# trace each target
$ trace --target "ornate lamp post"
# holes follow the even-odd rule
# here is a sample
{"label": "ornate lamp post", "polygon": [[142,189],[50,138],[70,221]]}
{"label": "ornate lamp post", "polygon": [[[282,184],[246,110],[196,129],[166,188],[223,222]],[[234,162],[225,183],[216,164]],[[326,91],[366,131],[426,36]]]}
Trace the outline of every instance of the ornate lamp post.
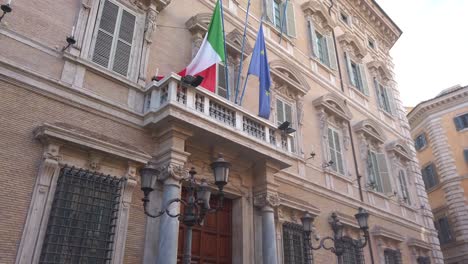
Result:
{"label": "ornate lamp post", "polygon": [[[173,218],[177,218],[187,227],[184,244],[185,245],[183,259],[183,264],[190,264],[191,260],[192,229],[195,224],[202,225],[207,213],[213,213],[223,208],[224,193],[223,188],[228,182],[229,177],[230,163],[224,160],[221,154],[211,165],[215,182],[218,188],[218,204],[216,208],[210,208],[210,202],[211,192],[205,179],[202,179],[198,184],[195,178],[196,172],[192,167],[187,176],[182,181],[186,183],[186,188],[188,196],[187,199],[172,199],[158,212],[154,214],[150,213],[147,208],[149,201],[149,194],[154,190],[153,187],[157,179],[159,171],[154,165],[149,164],[140,169],[141,181],[141,189],[144,193],[143,204],[144,208],[144,212],[148,217],[156,218],[166,214]],[[172,203],[182,203],[184,206],[184,214],[171,214],[169,208]]]}
{"label": "ornate lamp post", "polygon": [[[348,243],[352,245],[357,248],[364,248],[367,244],[369,240],[368,223],[368,219],[369,215],[367,211],[362,208],[359,208],[358,212],[355,216],[360,228],[364,234],[364,241],[360,239],[356,241],[347,237],[343,237],[343,225],[338,218],[337,213],[331,213],[332,220],[331,225],[334,235],[333,237],[328,236],[321,239],[318,246],[313,246],[311,239],[311,234],[313,230],[313,225],[314,217],[310,213],[306,212],[304,216],[301,219],[308,244],[309,248],[313,250],[318,250],[322,248],[326,250],[330,250],[332,252],[337,256],[343,255],[345,248],[345,244]],[[333,243],[333,245],[327,246],[324,242],[329,241]]]}

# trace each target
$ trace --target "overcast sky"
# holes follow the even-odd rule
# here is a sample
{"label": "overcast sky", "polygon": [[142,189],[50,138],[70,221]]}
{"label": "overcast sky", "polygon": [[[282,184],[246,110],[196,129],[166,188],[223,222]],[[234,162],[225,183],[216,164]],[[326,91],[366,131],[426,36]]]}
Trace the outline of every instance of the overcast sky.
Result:
{"label": "overcast sky", "polygon": [[394,60],[396,77],[404,106],[414,106],[421,101],[429,99],[435,96],[442,90],[457,84],[468,85],[468,0],[376,0],[404,33],[391,50],[391,54]]}

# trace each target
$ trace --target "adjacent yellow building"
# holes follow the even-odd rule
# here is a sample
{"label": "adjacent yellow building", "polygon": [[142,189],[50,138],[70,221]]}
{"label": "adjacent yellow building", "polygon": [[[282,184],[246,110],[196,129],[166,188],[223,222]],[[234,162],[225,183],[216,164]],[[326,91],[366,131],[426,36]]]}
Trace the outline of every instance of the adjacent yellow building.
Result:
{"label": "adjacent yellow building", "polygon": [[409,112],[407,116],[411,127],[411,134],[415,142],[415,146],[421,167],[421,171],[429,198],[429,202],[434,215],[434,222],[439,234],[439,238],[444,257],[446,263],[468,263],[468,205],[467,201],[468,193],[468,87],[458,85],[445,90],[434,98],[420,103]]}

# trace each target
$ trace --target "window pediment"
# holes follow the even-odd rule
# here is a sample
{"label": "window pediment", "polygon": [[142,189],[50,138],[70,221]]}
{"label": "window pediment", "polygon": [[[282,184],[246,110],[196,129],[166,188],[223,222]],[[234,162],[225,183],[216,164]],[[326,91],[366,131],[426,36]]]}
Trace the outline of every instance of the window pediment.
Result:
{"label": "window pediment", "polygon": [[392,80],[392,75],[390,71],[386,65],[382,62],[377,60],[375,60],[368,63],[367,64],[368,69],[369,67],[370,73],[374,76],[380,76],[381,80],[382,80],[385,82]]}
{"label": "window pediment", "polygon": [[[208,13],[200,13],[191,17],[185,24],[188,29],[192,34],[195,38],[199,38],[203,39],[204,34],[207,32],[211,18],[212,14]],[[242,39],[243,35],[238,29],[234,29],[226,35],[226,41],[227,49],[228,53],[238,56],[242,55],[241,54],[242,48]],[[245,42],[244,52],[245,58],[252,53],[253,49],[247,38]]]}
{"label": "window pediment", "polygon": [[277,60],[270,62],[270,70],[273,75],[273,79],[277,89],[285,88],[289,91],[283,91],[288,97],[295,98],[304,96],[310,89],[310,88],[307,82],[300,72],[292,65],[281,60]]}
{"label": "window pediment", "polygon": [[411,160],[411,156],[407,146],[402,142],[400,140],[396,140],[388,144],[387,143],[386,150],[392,152],[398,157],[405,161],[409,161]]}
{"label": "window pediment", "polygon": [[374,237],[381,238],[388,240],[391,240],[396,242],[399,243],[403,242],[405,240],[403,236],[396,232],[392,230],[384,228],[384,227],[377,225],[372,229],[371,233]]}
{"label": "window pediment", "polygon": [[432,249],[431,245],[427,242],[419,239],[413,238],[409,238],[407,242],[408,247],[418,249],[420,249],[424,251],[428,251],[432,250]]}
{"label": "window pediment", "polygon": [[328,112],[340,118],[348,121],[352,119],[352,115],[349,109],[344,103],[344,101],[340,98],[333,94],[329,93],[318,98],[313,101],[313,105],[317,108],[323,108]]}
{"label": "window pediment", "polygon": [[314,21],[314,24],[325,30],[332,30],[335,26],[336,25],[335,20],[331,17],[323,4],[316,0],[311,0],[301,5],[301,7],[306,16],[311,16]]}
{"label": "window pediment", "polygon": [[363,135],[375,141],[379,144],[384,144],[385,140],[383,132],[378,125],[373,121],[369,119],[360,122],[355,125],[354,124],[354,129],[357,133],[358,132],[365,134]]}
{"label": "window pediment", "polygon": [[367,50],[360,40],[355,36],[349,32],[345,32],[345,33],[337,37],[338,40],[341,45],[343,45],[344,49],[348,51],[352,51],[355,56],[359,59],[360,59],[364,58],[367,54]]}

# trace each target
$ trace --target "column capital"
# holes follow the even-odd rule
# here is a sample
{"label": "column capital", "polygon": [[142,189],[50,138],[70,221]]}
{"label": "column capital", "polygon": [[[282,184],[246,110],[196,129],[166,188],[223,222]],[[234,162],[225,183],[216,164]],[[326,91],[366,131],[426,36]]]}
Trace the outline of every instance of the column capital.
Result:
{"label": "column capital", "polygon": [[161,168],[159,168],[160,173],[158,177],[158,180],[165,183],[166,184],[171,184],[180,183],[187,175],[187,170],[185,166],[174,163],[168,163],[159,167]]}
{"label": "column capital", "polygon": [[269,207],[275,208],[279,206],[280,204],[280,202],[278,194],[273,192],[264,192],[266,193],[257,194],[254,198],[254,204],[256,207],[263,208],[268,206]]}

